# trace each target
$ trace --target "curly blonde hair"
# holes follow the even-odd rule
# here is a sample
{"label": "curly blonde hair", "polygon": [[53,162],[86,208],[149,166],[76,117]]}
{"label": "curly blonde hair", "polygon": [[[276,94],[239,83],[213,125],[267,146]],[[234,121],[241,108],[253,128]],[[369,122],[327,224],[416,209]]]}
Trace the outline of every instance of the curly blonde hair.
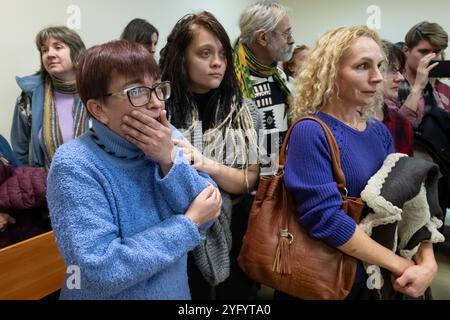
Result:
{"label": "curly blonde hair", "polygon": [[[293,105],[291,110],[293,118],[302,117],[316,113],[329,103],[331,98],[338,96],[338,89],[336,85],[340,61],[346,50],[358,39],[362,37],[368,37],[374,40],[380,47],[381,53],[381,40],[376,32],[364,26],[353,26],[351,27],[341,27],[327,32],[318,39],[315,46],[310,53],[303,65],[302,71],[297,76],[297,90],[298,94],[293,98]],[[380,107],[382,100],[380,91],[373,105],[363,107],[360,111],[363,117],[366,118],[373,116],[376,109]]]}

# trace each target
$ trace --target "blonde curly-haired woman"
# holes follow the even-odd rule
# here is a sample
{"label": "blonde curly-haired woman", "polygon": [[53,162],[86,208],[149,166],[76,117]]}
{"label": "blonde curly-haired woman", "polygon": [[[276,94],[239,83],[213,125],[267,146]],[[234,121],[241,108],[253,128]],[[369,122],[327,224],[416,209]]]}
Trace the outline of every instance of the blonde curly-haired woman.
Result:
{"label": "blonde curly-haired woman", "polygon": [[[374,31],[362,26],[341,27],[326,33],[321,37],[305,62],[302,72],[297,77],[298,92],[292,110],[294,118],[309,115],[317,116],[329,126],[339,146],[342,166],[347,182],[348,195],[358,197],[372,175],[377,172],[388,154],[393,152],[392,139],[386,127],[380,122],[371,117],[381,101],[379,95],[383,79],[381,69],[385,61],[379,36]],[[313,121],[304,120],[295,127],[290,138],[284,177],[286,186],[293,196],[296,204],[300,222],[309,232],[311,236],[322,240],[345,253],[367,263],[378,265],[392,273],[394,289],[409,296],[417,297],[423,294],[433,278],[437,269],[430,243],[423,243],[413,261],[401,257],[371,239],[341,208],[342,198],[334,179],[329,148],[325,135],[320,125]],[[361,292],[365,292],[366,278],[361,263],[359,263],[353,288],[347,298],[352,299],[362,298]]]}

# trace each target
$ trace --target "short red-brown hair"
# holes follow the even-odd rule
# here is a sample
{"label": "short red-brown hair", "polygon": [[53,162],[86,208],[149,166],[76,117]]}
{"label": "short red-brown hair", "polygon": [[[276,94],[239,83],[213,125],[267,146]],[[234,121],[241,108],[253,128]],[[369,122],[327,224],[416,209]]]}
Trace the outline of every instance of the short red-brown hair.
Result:
{"label": "short red-brown hair", "polygon": [[92,47],[83,54],[78,65],[76,77],[78,92],[82,101],[86,106],[89,99],[101,99],[107,92],[111,77],[113,73],[120,75],[143,79],[148,76],[155,80],[160,79],[160,72],[159,67],[153,57],[143,45],[121,40],[119,41],[114,41]]}

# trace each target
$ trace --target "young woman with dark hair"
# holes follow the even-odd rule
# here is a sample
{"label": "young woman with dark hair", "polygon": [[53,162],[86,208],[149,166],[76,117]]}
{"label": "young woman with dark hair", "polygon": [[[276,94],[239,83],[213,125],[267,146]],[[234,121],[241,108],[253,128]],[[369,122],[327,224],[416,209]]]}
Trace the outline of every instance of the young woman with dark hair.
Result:
{"label": "young woman with dark hair", "polygon": [[382,113],[380,118],[389,130],[392,136],[394,145],[394,151],[407,154],[411,157],[413,154],[413,146],[414,138],[413,129],[411,124],[406,117],[401,114],[394,108],[390,108],[387,104],[394,104],[398,102],[399,87],[404,78],[403,74],[405,66],[405,56],[402,50],[392,43],[382,40],[383,49],[387,60],[387,66],[383,80],[383,91],[384,103],[382,107]]}
{"label": "young woman with dark hair", "polygon": [[[224,238],[223,244],[230,246],[230,242],[224,240],[232,238],[233,247],[224,249],[221,258],[213,262],[213,268],[221,269],[211,272],[219,275],[210,279],[209,283],[215,285],[226,280],[228,273],[227,267],[231,264],[231,275],[224,283],[233,283],[227,293],[216,287],[215,294],[216,298],[237,298],[247,294],[245,289],[241,290],[239,286],[245,285],[246,277],[237,275],[241,273],[236,261],[243,235],[245,231],[251,198],[246,196],[254,187],[258,178],[259,168],[257,157],[257,131],[260,121],[256,107],[250,100],[244,100],[240,87],[237,81],[232,62],[232,49],[229,38],[223,27],[210,12],[186,15],[177,23],[168,37],[167,45],[162,49],[160,62],[163,80],[169,81],[174,85],[171,97],[166,103],[171,122],[175,127],[185,129],[186,135],[193,138],[193,145],[185,141],[176,141],[192,159],[194,168],[207,173],[212,177],[221,189],[223,198],[231,201],[223,200],[222,213],[219,219],[211,229],[217,228],[217,235],[206,234],[210,239]],[[204,283],[204,290],[199,289],[205,280],[201,277],[193,278],[198,269],[191,262],[191,289],[194,298],[211,298],[209,284]],[[198,267],[201,254],[197,248],[193,255]],[[227,253],[231,248],[231,261]],[[202,269],[203,276],[208,277]]]}
{"label": "young woman with dark hair", "polygon": [[154,56],[156,52],[156,48],[159,36],[158,30],[152,24],[145,20],[139,18],[135,18],[127,24],[122,33],[120,39],[139,43],[145,46],[152,55]]}

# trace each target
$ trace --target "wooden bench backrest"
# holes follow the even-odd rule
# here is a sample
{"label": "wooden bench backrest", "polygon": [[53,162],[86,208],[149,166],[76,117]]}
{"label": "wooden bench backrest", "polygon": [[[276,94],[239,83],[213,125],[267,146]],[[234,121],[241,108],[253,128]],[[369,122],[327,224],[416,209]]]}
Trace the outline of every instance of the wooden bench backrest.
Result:
{"label": "wooden bench backrest", "polygon": [[40,235],[13,245],[0,249],[0,299],[40,299],[52,293],[61,288],[65,277],[66,269],[63,259],[56,244],[53,231]]}

